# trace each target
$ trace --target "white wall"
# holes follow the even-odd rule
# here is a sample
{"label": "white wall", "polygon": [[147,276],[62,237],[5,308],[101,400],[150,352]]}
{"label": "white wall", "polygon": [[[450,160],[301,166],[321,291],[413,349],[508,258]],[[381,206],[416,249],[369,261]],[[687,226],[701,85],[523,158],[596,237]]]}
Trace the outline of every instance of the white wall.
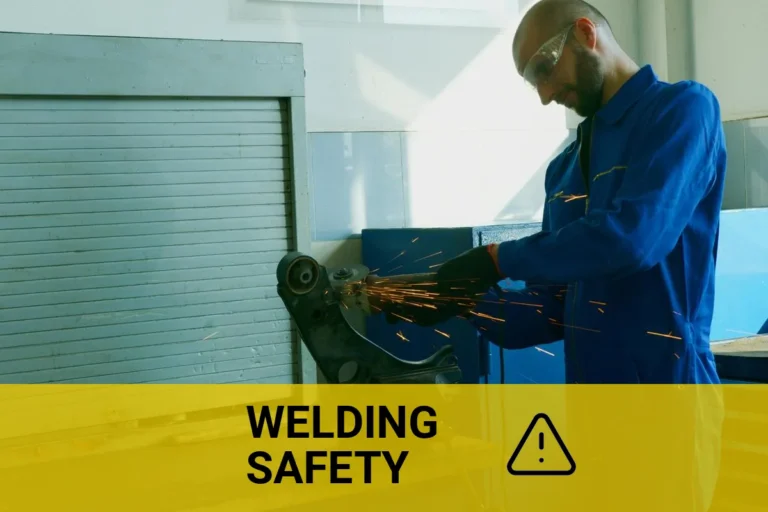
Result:
{"label": "white wall", "polygon": [[768,207],[768,132],[765,119],[768,115],[768,99],[763,86],[768,78],[768,68],[764,67],[763,45],[765,30],[768,26],[768,0],[640,0],[639,5],[639,48],[642,59],[653,64],[661,77],[670,81],[693,79],[703,83],[712,89],[720,101],[728,152],[728,166],[723,207],[727,209],[758,208]]}
{"label": "white wall", "polygon": [[[564,114],[557,108],[536,108],[534,96],[521,85],[515,74],[509,48],[518,15],[513,11],[505,29],[414,26],[376,23],[292,22],[288,12],[281,20],[257,21],[252,18],[260,12],[249,8],[246,0],[135,0],[128,2],[105,0],[1,0],[0,31],[133,36],[303,42],[307,73],[307,119],[309,132],[336,131],[384,131],[442,129],[520,129],[552,127],[560,122]],[[634,22],[635,0],[596,0],[595,4],[605,9],[632,54],[636,53],[637,39]],[[510,6],[527,5],[531,0],[511,0]]]}
{"label": "white wall", "polygon": [[[401,203],[406,213],[387,217],[375,214],[350,222],[350,233],[363,226],[444,225],[535,219],[540,198],[540,171],[576,122],[558,106],[541,107],[532,91],[526,89],[514,73],[509,47],[519,14],[532,0],[511,1],[505,29],[348,22],[336,21],[338,10],[320,6],[297,17],[297,11],[282,10],[282,20],[255,21],[257,3],[243,0],[135,0],[129,3],[106,0],[1,0],[0,31],[303,42],[307,73],[307,124],[312,137],[331,133],[370,132],[398,134],[401,153],[390,158],[402,164],[391,171],[392,179],[403,180]],[[768,68],[762,66],[764,31],[768,17],[768,1],[754,0],[594,0],[611,21],[624,47],[642,63],[651,62],[664,79],[694,78],[712,87],[720,99],[725,120],[768,115],[768,97],[761,86],[768,77]],[[379,155],[371,155],[357,143],[354,169],[373,166]],[[323,180],[327,174],[322,157],[313,162],[316,180]],[[352,189],[344,203],[373,201]],[[507,216],[500,215],[511,198],[516,198]]]}
{"label": "white wall", "polygon": [[768,67],[763,65],[765,33],[768,28],[768,1],[761,0],[639,0],[638,35],[639,53],[642,60],[653,63],[661,77],[671,81],[690,79],[700,81],[712,89],[720,100],[724,122],[768,115],[768,98],[762,85],[768,81]]}
{"label": "white wall", "polygon": [[765,85],[768,81],[768,68],[765,64],[766,60],[765,47],[768,28],[768,0],[692,0],[692,11],[695,77],[712,88],[719,97],[726,120],[768,116],[768,96]]}
{"label": "white wall", "polygon": [[[543,201],[543,170],[575,124],[560,106],[542,107],[533,91],[526,88],[515,73],[510,50],[512,37],[521,12],[532,0],[503,0],[508,9],[503,28],[495,28],[342,22],[339,8],[321,6],[301,11],[282,8],[279,20],[258,21],[266,4],[240,0],[135,0],[128,2],[105,0],[1,0],[1,31],[158,37],[303,42],[306,68],[307,119],[311,147],[337,151],[332,133],[385,132],[396,135],[395,155],[383,155],[395,163],[389,166],[393,190],[398,188],[397,180],[402,180],[402,197],[395,198],[395,215],[370,215],[349,223],[352,234],[361,227],[379,227],[456,225],[538,219]],[[638,0],[594,0],[609,18],[629,54],[637,57],[641,48],[637,28]],[[334,179],[341,172],[376,172],[382,145],[374,141],[375,152],[356,145],[355,169],[326,168],[326,158],[315,157],[311,164],[315,180]],[[342,198],[326,198],[328,207],[351,209],[350,204],[386,200],[352,185]],[[325,255],[335,253],[327,244],[315,247]],[[341,249],[345,258],[355,254],[354,247]],[[420,14],[399,13],[401,22]]]}

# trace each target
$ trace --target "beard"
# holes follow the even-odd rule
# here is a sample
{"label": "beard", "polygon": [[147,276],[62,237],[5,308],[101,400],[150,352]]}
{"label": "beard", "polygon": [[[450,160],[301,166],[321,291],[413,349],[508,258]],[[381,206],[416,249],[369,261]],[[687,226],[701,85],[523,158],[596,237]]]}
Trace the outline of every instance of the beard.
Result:
{"label": "beard", "polygon": [[568,86],[568,89],[574,91],[578,99],[573,109],[577,114],[585,118],[593,115],[602,107],[602,100],[604,80],[604,70],[598,57],[589,53],[581,47],[575,48],[576,66],[576,84]]}

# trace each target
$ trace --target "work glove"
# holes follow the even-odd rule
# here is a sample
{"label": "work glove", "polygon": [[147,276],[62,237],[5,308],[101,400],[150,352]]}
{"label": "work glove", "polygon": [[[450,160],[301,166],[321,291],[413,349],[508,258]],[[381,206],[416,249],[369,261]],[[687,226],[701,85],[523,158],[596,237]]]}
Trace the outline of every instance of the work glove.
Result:
{"label": "work glove", "polygon": [[490,245],[473,248],[446,262],[439,268],[436,279],[439,293],[449,296],[456,296],[473,297],[480,293],[484,293],[493,287],[498,287],[498,282],[503,279],[492,253],[495,249],[496,245]]}
{"label": "work glove", "polygon": [[498,288],[498,284],[503,278],[491,253],[495,246],[482,246],[467,251],[443,264],[437,272],[435,287],[429,290],[439,293],[439,298],[433,302],[438,309],[392,304],[387,307],[385,317],[388,323],[393,324],[403,321],[403,317],[420,326],[432,326],[454,317],[465,318],[474,307],[479,295],[487,292],[493,287]]}

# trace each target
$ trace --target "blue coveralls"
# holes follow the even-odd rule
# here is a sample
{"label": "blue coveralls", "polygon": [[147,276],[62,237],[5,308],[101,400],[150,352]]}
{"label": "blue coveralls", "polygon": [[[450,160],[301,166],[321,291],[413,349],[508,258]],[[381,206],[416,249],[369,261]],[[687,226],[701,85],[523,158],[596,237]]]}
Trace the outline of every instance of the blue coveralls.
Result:
{"label": "blue coveralls", "polygon": [[[709,339],[714,302],[715,266],[726,165],[726,151],[718,100],[708,88],[691,80],[670,84],[660,80],[649,65],[632,77],[593,117],[579,124],[577,139],[549,164],[545,181],[546,200],[541,233],[500,244],[498,255],[501,271],[512,280],[526,282],[526,290],[502,292],[502,298],[512,302],[539,303],[543,308],[504,304],[504,325],[475,315],[472,320],[493,342],[507,348],[522,348],[564,340],[567,383],[719,383]],[[499,317],[498,295],[492,290],[475,311]],[[591,151],[587,170],[580,163],[580,145],[591,130]]]}

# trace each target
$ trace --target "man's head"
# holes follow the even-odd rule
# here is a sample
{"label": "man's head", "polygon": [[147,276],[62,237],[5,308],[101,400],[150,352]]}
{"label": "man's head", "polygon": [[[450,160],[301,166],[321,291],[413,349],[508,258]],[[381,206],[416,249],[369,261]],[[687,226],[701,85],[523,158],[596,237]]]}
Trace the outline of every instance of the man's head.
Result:
{"label": "man's head", "polygon": [[541,0],[530,8],[522,20],[514,37],[513,54],[518,73],[537,90],[544,105],[554,101],[567,107],[584,117],[594,114],[602,104],[606,76],[609,71],[609,56],[617,47],[607,20],[596,8],[581,0]]}

